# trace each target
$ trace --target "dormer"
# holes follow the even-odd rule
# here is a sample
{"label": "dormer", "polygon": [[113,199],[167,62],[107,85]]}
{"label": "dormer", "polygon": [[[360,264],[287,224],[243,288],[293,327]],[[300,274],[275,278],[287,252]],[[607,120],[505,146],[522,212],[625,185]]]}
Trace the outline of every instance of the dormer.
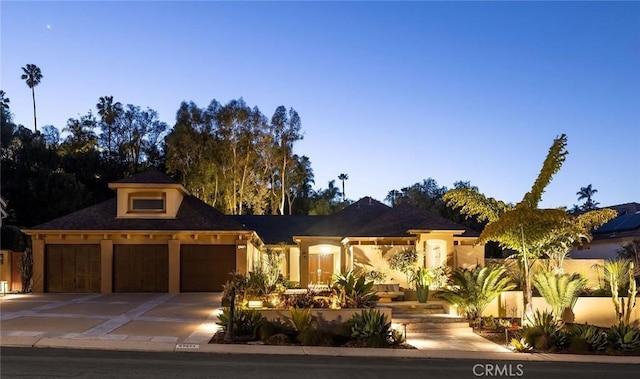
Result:
{"label": "dormer", "polygon": [[162,173],[155,171],[147,171],[115,182],[109,183],[109,188],[117,190],[117,218],[153,219],[176,218],[176,217],[184,196],[189,196],[190,194],[183,186]]}

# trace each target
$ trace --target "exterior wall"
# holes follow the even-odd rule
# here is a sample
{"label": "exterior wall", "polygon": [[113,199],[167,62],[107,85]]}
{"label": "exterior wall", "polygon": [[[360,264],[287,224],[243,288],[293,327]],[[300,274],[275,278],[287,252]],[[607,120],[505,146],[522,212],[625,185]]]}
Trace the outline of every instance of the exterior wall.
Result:
{"label": "exterior wall", "polygon": [[[175,218],[183,198],[182,194],[178,189],[172,188],[152,188],[143,187],[139,188],[117,188],[117,218]],[[151,192],[164,193],[166,197],[166,212],[154,214],[155,213],[144,213],[141,217],[141,213],[129,214],[127,213],[129,208],[129,194],[140,193],[141,192]]]}
{"label": "exterior wall", "polygon": [[291,247],[289,250],[289,273],[288,277],[290,281],[295,281],[300,282],[300,247]]}
{"label": "exterior wall", "polygon": [[[329,245],[332,252],[338,251],[338,255],[342,254],[341,244],[338,238],[305,238],[300,240],[299,245],[300,253],[299,266],[299,277],[300,287],[305,288],[309,286],[310,277],[309,276],[309,261],[311,258],[310,254],[317,251],[319,245]],[[338,264],[338,269],[339,271],[340,259],[340,255],[336,259],[334,255],[334,265]]]}
{"label": "exterior wall", "polygon": [[[429,233],[419,233],[416,245],[417,251],[425,253],[425,259],[426,267],[434,268],[445,264],[449,266],[453,267],[454,263],[455,250],[454,249],[454,238],[453,233],[441,232],[434,231]],[[435,261],[434,254],[433,253],[435,246],[439,246],[441,251],[440,254],[440,262]]]}
{"label": "exterior wall", "polygon": [[[397,283],[404,288],[408,288],[406,275],[396,270],[391,269],[387,258],[392,256],[406,248],[414,248],[414,244],[410,245],[355,245],[351,246],[354,256],[354,270],[372,271],[373,270],[379,271],[386,275],[384,283]],[[420,261],[421,254],[418,259]]]}
{"label": "exterior wall", "polygon": [[454,247],[454,268],[462,267],[463,268],[471,268],[477,266],[484,266],[485,261],[484,256],[484,245],[479,245],[475,246],[471,245],[458,245]]}
{"label": "exterior wall", "polygon": [[[12,281],[11,275],[12,259],[11,254],[9,250],[0,250],[0,254],[2,255],[0,267],[0,281],[7,281],[7,288],[5,289],[8,293],[9,287]],[[0,286],[0,292],[3,290]]]}
{"label": "exterior wall", "polygon": [[[574,317],[573,323],[587,323],[604,327],[608,327],[617,323],[613,304],[611,297],[579,297],[573,309]],[[502,294],[490,304],[483,313],[483,316],[512,317],[522,317],[523,297],[521,291],[509,291]],[[545,310],[551,311],[551,308],[544,298],[540,297],[533,297],[533,309],[542,311]],[[632,322],[636,327],[640,327],[640,306],[636,306],[631,317]]]}
{"label": "exterior wall", "polygon": [[[613,259],[617,258],[617,250],[619,250],[623,244],[634,241],[634,237],[628,237],[626,238],[614,238],[603,240],[596,240],[584,245],[582,250],[575,248],[571,251],[570,256],[574,259]],[[636,236],[635,239],[640,238]]]}
{"label": "exterior wall", "polygon": [[[603,273],[601,268],[604,263],[604,259],[568,259],[570,258],[564,260],[563,268],[565,273],[581,273],[587,280],[587,287],[595,289],[602,287]],[[517,270],[517,260],[513,259],[488,259],[484,261],[486,264],[493,263],[501,264],[505,266],[509,269]],[[532,272],[534,273],[545,269],[548,264],[548,260],[544,259],[540,259],[533,265]]]}

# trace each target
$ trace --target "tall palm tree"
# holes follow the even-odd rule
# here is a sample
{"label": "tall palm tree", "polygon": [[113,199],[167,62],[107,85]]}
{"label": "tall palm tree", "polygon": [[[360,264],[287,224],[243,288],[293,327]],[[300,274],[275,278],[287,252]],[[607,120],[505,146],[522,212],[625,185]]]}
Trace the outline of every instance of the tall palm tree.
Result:
{"label": "tall palm tree", "polygon": [[33,107],[34,113],[34,131],[37,132],[36,106],[35,99],[35,94],[34,87],[38,85],[43,77],[40,68],[33,64],[27,64],[26,67],[22,67],[23,73],[20,78],[26,81],[27,86],[32,90]]}
{"label": "tall palm tree", "polygon": [[343,203],[345,200],[345,181],[349,179],[348,174],[342,173],[338,176],[338,179],[342,181],[342,197]]}
{"label": "tall palm tree", "polygon": [[578,196],[578,200],[586,199],[586,200],[583,206],[583,210],[589,210],[594,209],[599,203],[593,201],[592,198],[594,194],[598,192],[598,189],[592,188],[592,184],[590,184],[586,187],[581,187],[580,190],[575,194]]}

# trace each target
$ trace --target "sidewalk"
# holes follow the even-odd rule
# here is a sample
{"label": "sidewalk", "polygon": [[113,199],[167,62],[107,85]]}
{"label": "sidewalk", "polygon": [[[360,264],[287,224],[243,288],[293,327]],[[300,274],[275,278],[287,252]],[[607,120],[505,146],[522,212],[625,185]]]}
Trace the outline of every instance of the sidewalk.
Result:
{"label": "sidewalk", "polygon": [[455,335],[409,335],[406,341],[418,350],[292,346],[234,345],[207,344],[217,329],[216,321],[220,307],[221,293],[149,294],[131,294],[19,294],[0,297],[0,346],[91,349],[140,351],[189,352],[231,354],[259,354],[353,356],[456,359],[618,363],[640,364],[640,357],[628,357],[560,354],[516,354],[475,334]]}

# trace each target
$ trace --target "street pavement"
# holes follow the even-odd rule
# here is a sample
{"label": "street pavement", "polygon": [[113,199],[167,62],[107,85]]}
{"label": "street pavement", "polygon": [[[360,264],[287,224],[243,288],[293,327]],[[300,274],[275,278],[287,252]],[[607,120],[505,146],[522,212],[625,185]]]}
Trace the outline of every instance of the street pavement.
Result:
{"label": "street pavement", "polygon": [[407,335],[407,342],[418,349],[384,349],[360,348],[208,344],[217,329],[217,317],[221,309],[221,293],[192,293],[170,294],[147,293],[119,294],[33,294],[8,294],[0,299],[0,347],[66,348],[78,349],[237,354],[374,357],[462,359],[473,359],[519,361],[542,361],[640,364],[640,357],[557,354],[518,354],[472,333],[455,334]]}

